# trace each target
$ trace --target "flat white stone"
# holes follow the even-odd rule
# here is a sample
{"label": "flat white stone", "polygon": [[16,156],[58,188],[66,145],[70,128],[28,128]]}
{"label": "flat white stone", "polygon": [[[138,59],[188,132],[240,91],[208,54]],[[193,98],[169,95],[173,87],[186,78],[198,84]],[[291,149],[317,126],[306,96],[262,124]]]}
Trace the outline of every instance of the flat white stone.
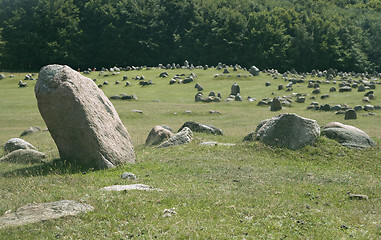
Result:
{"label": "flat white stone", "polygon": [[102,188],[99,190],[108,191],[122,191],[135,190],[152,191],[164,191],[161,189],[154,188],[152,187],[147,185],[141,184],[133,184],[129,185],[114,185]]}
{"label": "flat white stone", "polygon": [[72,216],[77,215],[82,212],[93,211],[94,208],[90,205],[81,203],[71,200],[64,200],[60,201],[47,203],[33,204],[28,204],[19,208],[15,212],[7,211],[4,215],[0,217],[0,229],[11,226],[18,226],[47,220],[60,218],[66,216]]}

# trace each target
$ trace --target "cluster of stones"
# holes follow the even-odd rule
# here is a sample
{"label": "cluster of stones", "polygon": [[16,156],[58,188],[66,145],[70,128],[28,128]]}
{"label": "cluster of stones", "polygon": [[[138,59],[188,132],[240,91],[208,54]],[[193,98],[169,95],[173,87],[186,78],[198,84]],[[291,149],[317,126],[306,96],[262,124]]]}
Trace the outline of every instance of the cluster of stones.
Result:
{"label": "cluster of stones", "polygon": [[271,119],[266,119],[260,122],[257,127],[256,130],[248,134],[244,139],[244,141],[250,141],[259,140],[268,145],[296,150],[308,145],[315,143],[316,139],[321,135],[325,136],[338,142],[344,146],[352,148],[364,148],[376,146],[375,142],[364,132],[359,129],[349,125],[345,125],[337,122],[330,123],[324,126],[321,131],[320,127],[315,120],[304,118],[294,114],[284,113],[286,114],[281,114]]}
{"label": "cluster of stones", "polygon": [[[337,122],[330,123],[321,128],[315,120],[304,118],[294,114],[284,113],[270,119],[266,119],[260,122],[255,130],[247,135],[243,140],[246,141],[260,141],[271,146],[283,148],[288,148],[292,150],[297,150],[305,146],[314,144],[319,136],[322,135],[334,140],[347,147],[354,148],[361,148],[374,147],[376,144],[367,134],[359,129],[349,125],[345,125]],[[193,132],[199,132],[216,135],[223,135],[223,131],[210,125],[193,122],[186,122],[180,128],[176,134],[167,126],[155,126],[150,132],[146,141],[146,146],[158,146],[158,148],[179,145],[193,141]]]}
{"label": "cluster of stones", "polygon": [[[218,92],[217,94],[213,91],[211,91],[207,97],[204,97],[203,93],[202,92],[198,92],[195,96],[195,101],[198,102],[203,102],[207,103],[212,102],[220,102],[222,97],[221,95],[222,94]],[[200,86],[196,84],[195,88],[199,89],[200,87]]]}
{"label": "cluster of stones", "polygon": [[[360,111],[364,111],[368,112],[362,115],[366,116],[376,114],[370,111],[381,109],[381,107],[377,105],[374,106],[370,104],[371,100],[375,99],[374,90],[377,84],[379,84],[378,79],[381,75],[377,71],[372,74],[364,73],[361,74],[352,72],[352,73],[339,72],[336,70],[331,69],[323,71],[318,71],[314,70],[310,73],[304,73],[300,75],[294,70],[283,73],[282,77],[287,83],[286,87],[282,84],[278,86],[278,91],[286,89],[286,91],[292,91],[295,84],[305,83],[307,76],[325,78],[325,80],[308,80],[307,88],[312,88],[312,95],[309,99],[316,100],[317,95],[322,93],[320,89],[320,84],[333,84],[338,86],[332,86],[329,91],[330,93],[338,91],[339,92],[351,92],[354,88],[359,92],[366,92],[361,100],[365,105],[358,105],[350,107],[345,104],[339,104],[332,106],[328,104],[320,105],[314,100],[306,109],[326,111],[336,111],[336,114],[345,114],[345,119],[356,119],[356,112]],[[296,97],[296,103],[304,103],[306,99],[307,94],[292,93],[292,97]],[[271,69],[262,71],[276,80],[281,75],[275,70]],[[273,101],[271,98],[265,98],[257,104],[262,105],[271,105]],[[331,96],[328,94],[323,94],[319,96],[322,99],[326,99]],[[271,86],[271,82],[266,82],[265,86]],[[356,80],[351,78],[361,78]],[[283,102],[286,106],[288,102]]]}
{"label": "cluster of stones", "polygon": [[129,95],[128,95],[124,93],[123,93],[119,95],[114,95],[110,97],[110,100],[138,100],[138,98],[135,94]]}
{"label": "cluster of stones", "polygon": [[193,132],[197,132],[215,135],[222,135],[224,134],[222,130],[211,125],[199,123],[191,121],[187,121],[179,129],[176,135],[171,128],[165,125],[157,126],[153,127],[150,132],[146,140],[145,144],[148,146],[158,146],[158,148],[168,147],[178,145],[180,145],[191,142],[193,139]]}
{"label": "cluster of stones", "polygon": [[[35,80],[34,75],[35,74],[26,74],[24,78],[24,81],[27,80]],[[21,79],[18,83],[18,86],[21,88],[27,87],[28,84],[25,81],[24,83]],[[4,74],[0,74],[0,80],[5,79],[5,75]],[[9,78],[13,78],[15,77],[14,75],[10,75]]]}
{"label": "cluster of stones", "polygon": [[[45,162],[46,156],[44,153],[37,151],[35,147],[31,144],[20,138],[12,138],[7,141],[3,147],[5,155],[1,158],[0,157],[0,162],[20,163],[25,164],[32,164],[41,163]],[[26,133],[23,132],[21,135],[25,136]]]}
{"label": "cluster of stones", "polygon": [[[176,74],[169,82],[170,85],[172,85],[176,83],[181,84],[186,84],[194,82],[197,75],[194,73],[192,73],[188,76],[187,76],[184,74]],[[168,77],[168,75],[165,71],[164,73],[160,74],[160,77]]]}

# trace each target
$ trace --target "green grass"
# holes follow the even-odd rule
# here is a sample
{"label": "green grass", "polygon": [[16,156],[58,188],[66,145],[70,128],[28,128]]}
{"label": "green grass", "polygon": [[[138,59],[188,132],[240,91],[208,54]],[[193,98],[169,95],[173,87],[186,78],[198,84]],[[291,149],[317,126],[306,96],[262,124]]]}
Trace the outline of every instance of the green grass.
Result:
{"label": "green grass", "polygon": [[[70,199],[89,203],[96,209],[92,212],[81,215],[0,230],[0,239],[226,239],[381,239],[381,189],[380,150],[381,138],[380,111],[374,116],[364,116],[360,113],[357,120],[344,121],[344,116],[328,112],[305,110],[311,99],[304,104],[293,103],[291,107],[277,112],[270,112],[268,107],[261,107],[247,101],[240,102],[194,103],[194,96],[197,92],[193,83],[168,85],[170,78],[163,79],[158,77],[161,70],[141,70],[108,77],[98,76],[98,71],[88,77],[97,79],[97,85],[107,79],[109,85],[102,88],[107,96],[123,93],[137,94],[139,101],[112,101],[132,138],[137,157],[136,164],[120,166],[113,169],[96,171],[86,170],[60,161],[58,151],[48,132],[41,132],[23,138],[45,153],[51,161],[47,164],[31,165],[0,163],[0,214],[32,202],[38,203]],[[249,143],[242,142],[243,137],[255,128],[260,121],[286,112],[290,112],[317,120],[320,125],[335,121],[355,126],[367,132],[378,144],[376,148],[361,150],[348,149],[322,136],[314,145],[296,151],[269,147],[259,142]],[[28,80],[28,87],[24,89],[17,88],[17,83],[24,76],[17,73],[15,78],[0,79],[0,144],[5,143],[9,138],[16,137],[26,128],[32,126],[46,127],[38,111],[33,89],[34,82]],[[198,76],[195,81],[202,85],[206,95],[211,91],[221,92],[224,100],[230,92],[230,86],[235,82],[239,84],[244,100],[249,96],[259,99],[290,94],[284,91],[277,91],[277,85],[286,83],[281,79],[273,79],[263,73],[260,77],[213,77],[222,71],[211,70],[193,70]],[[216,126],[224,130],[225,136],[217,136],[195,133],[196,141],[186,145],[163,149],[158,149],[144,146],[145,139],[153,126],[165,124],[176,130],[185,122],[191,120]],[[360,105],[363,93],[328,93],[329,85],[321,84],[322,94],[331,94],[330,98],[323,100],[317,95],[318,103]],[[140,183],[165,190],[161,192],[144,192],[138,191],[111,193],[100,192],[100,188],[110,185]],[[130,79],[137,75],[143,75],[154,82],[153,86],[140,87],[137,81]],[[235,143],[235,146],[198,146],[200,140]],[[349,200],[348,192],[369,195],[369,201]],[[124,180],[119,177],[125,170],[137,174],[138,180]],[[312,90],[307,88],[306,83],[294,86],[294,92],[311,94]],[[171,217],[163,217],[163,210],[174,207],[177,214]],[[171,77],[175,74],[190,74],[191,70],[166,70]],[[374,105],[381,105],[379,85],[376,86]],[[121,80],[123,75],[127,75],[132,85],[126,88]],[[208,110],[219,110],[220,115],[210,115]],[[143,114],[133,113],[133,109],[143,110]],[[265,88],[265,81],[270,81],[272,85]],[[121,85],[113,85],[116,80],[121,81]],[[233,76],[239,73],[231,71]]]}

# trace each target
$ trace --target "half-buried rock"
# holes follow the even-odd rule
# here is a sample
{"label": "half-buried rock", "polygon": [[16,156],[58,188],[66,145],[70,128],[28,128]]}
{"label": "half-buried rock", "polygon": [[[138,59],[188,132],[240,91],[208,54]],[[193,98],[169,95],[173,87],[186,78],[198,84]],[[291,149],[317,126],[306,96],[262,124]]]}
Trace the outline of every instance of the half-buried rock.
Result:
{"label": "half-buried rock", "polygon": [[193,139],[193,133],[188,127],[184,127],[183,129],[169,139],[159,145],[158,148],[161,148],[173,146],[185,144],[191,142]]}
{"label": "half-buried rock", "polygon": [[188,121],[182,125],[178,131],[179,132],[186,127],[187,127],[194,132],[200,132],[209,134],[220,135],[224,135],[222,130],[215,127],[211,125],[205,124],[201,124],[196,122],[190,121]]}
{"label": "half-buried rock", "polygon": [[283,147],[295,150],[299,149],[307,145],[312,145],[320,134],[320,128],[316,121],[314,120],[301,117],[295,114],[285,113],[272,118],[266,122],[261,122],[262,126],[258,129],[256,137],[267,145],[279,147]]}
{"label": "half-buried rock", "polygon": [[155,126],[150,132],[147,138],[145,143],[147,146],[158,145],[164,141],[172,137],[174,134],[170,131],[161,126]]}
{"label": "half-buried rock", "polygon": [[342,145],[351,148],[365,148],[372,147],[376,146],[376,143],[363,131],[355,127],[350,125],[346,125],[338,122],[331,122],[324,126],[322,131],[322,135],[326,136],[328,138],[335,140]]}
{"label": "half-buried rock", "polygon": [[130,137],[126,129],[122,123],[113,105],[93,81],[67,66],[57,65],[49,65],[42,68],[40,71],[38,80],[35,86],[35,92],[40,112],[58,148],[61,159],[77,163],[86,167],[101,168],[108,168],[125,163],[135,163],[135,156]]}
{"label": "half-buried rock", "polygon": [[14,212],[7,213],[0,217],[0,229],[12,226],[19,226],[27,224],[45,221],[51,219],[55,219],[67,216],[73,216],[90,211],[93,211],[94,208],[90,205],[81,203],[71,200],[61,200],[63,201],[51,202],[49,203],[31,204],[26,205],[19,208]]}
{"label": "half-buried rock", "polygon": [[10,153],[1,158],[0,157],[0,162],[4,162],[2,161],[13,163],[32,164],[41,163],[46,162],[46,156],[44,153],[31,149],[20,149],[13,151]]}

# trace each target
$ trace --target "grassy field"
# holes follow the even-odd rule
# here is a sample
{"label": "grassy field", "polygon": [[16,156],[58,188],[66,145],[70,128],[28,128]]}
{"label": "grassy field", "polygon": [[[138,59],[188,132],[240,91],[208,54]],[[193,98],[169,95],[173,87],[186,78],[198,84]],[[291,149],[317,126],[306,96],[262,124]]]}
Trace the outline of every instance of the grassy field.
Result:
{"label": "grassy field", "polygon": [[[374,111],[376,115],[362,116],[368,112],[359,112],[357,120],[344,120],[344,116],[329,112],[307,110],[307,106],[313,101],[331,104],[365,105],[361,101],[364,94],[356,91],[349,93],[329,93],[329,88],[337,85],[321,84],[322,93],[317,95],[315,100],[310,100],[312,89],[307,88],[307,83],[294,85],[294,93],[307,93],[306,104],[294,103],[289,107],[272,113],[267,106],[257,106],[257,102],[249,102],[245,99],[249,96],[258,100],[269,97],[291,95],[284,90],[277,91],[278,84],[288,84],[280,77],[275,79],[263,73],[258,77],[237,77],[236,74],[249,75],[246,71],[231,72],[231,77],[226,76],[213,77],[223,72],[212,69],[206,70],[164,70],[169,73],[169,78],[159,78],[160,70],[144,70],[123,72],[117,75],[105,77],[96,71],[86,76],[96,80],[97,85],[109,81],[102,89],[108,97],[123,93],[137,95],[138,101],[112,100],[121,119],[131,135],[137,158],[135,165],[126,165],[107,170],[90,171],[59,161],[58,151],[49,133],[44,131],[23,138],[48,155],[49,163],[36,165],[0,163],[0,215],[9,210],[13,211],[28,203],[39,203],[70,199],[88,203],[96,209],[91,213],[0,230],[0,239],[337,239],[381,239],[381,151],[381,111]],[[282,113],[293,113],[316,120],[321,126],[334,121],[355,126],[369,134],[379,144],[375,148],[361,150],[349,149],[321,136],[315,144],[296,151],[268,147],[259,142],[249,143],[241,141],[249,132],[253,131],[261,120],[275,116]],[[14,78],[8,78],[13,73],[4,73],[7,77],[0,81],[0,145],[13,137],[18,137],[23,130],[31,126],[46,127],[39,113],[33,89],[35,81],[27,81],[27,88],[19,88],[17,84],[26,74],[16,73]],[[190,144],[164,149],[146,147],[144,143],[152,126],[166,124],[176,131],[185,121],[194,121],[213,125],[224,130],[225,136],[217,136],[195,133],[195,140]],[[197,91],[194,87],[195,82],[202,85],[206,96],[211,91],[220,92],[224,100],[230,93],[230,87],[234,82],[240,86],[244,102],[196,103],[194,97]],[[165,190],[161,192],[150,191],[146,192],[138,191],[107,193],[98,190],[103,187],[116,184],[127,184],[140,183]],[[189,75],[192,71],[198,75],[194,83],[168,85],[170,80],[175,74]],[[234,146],[199,146],[200,141],[212,141],[237,144]],[[144,75],[146,80],[152,80],[154,85],[141,87],[133,77]],[[372,105],[381,105],[381,86],[377,84]],[[348,192],[367,195],[369,200],[350,200]],[[137,180],[120,179],[120,175],[127,171],[136,174]],[[164,217],[163,211],[174,207],[177,214],[170,217]],[[131,86],[124,87],[123,75],[127,75]],[[210,114],[208,110],[217,110],[222,114]],[[329,94],[329,98],[322,100],[321,94]],[[130,110],[142,110],[142,115]],[[265,87],[267,80],[272,86]],[[309,77],[305,79],[325,80]]]}

